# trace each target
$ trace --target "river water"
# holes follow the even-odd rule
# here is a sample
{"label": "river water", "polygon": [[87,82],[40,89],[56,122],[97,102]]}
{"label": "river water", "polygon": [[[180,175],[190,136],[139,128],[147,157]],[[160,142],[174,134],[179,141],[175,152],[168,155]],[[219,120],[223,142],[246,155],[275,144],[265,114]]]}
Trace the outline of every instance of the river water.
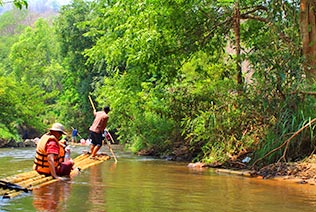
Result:
{"label": "river water", "polygon": [[[212,169],[197,170],[188,168],[186,163],[173,162],[145,157],[139,157],[114,149],[119,163],[115,164],[113,159],[96,166],[91,167],[85,170],[71,181],[60,181],[11,199],[0,199],[0,211],[26,211],[89,212],[197,212],[268,212],[274,211],[281,212],[306,212],[316,211],[316,186],[282,182],[280,181],[266,180],[229,175],[219,174]],[[0,149],[0,178],[31,170],[35,149]],[[73,156],[84,150],[89,147],[74,147]],[[101,151],[107,152],[106,148],[102,147]]]}

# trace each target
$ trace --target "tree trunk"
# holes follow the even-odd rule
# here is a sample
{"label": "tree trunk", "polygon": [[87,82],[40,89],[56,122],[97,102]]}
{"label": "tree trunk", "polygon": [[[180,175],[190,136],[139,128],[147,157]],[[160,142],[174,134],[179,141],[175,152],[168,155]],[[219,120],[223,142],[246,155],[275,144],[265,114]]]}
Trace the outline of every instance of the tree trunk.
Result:
{"label": "tree trunk", "polygon": [[302,42],[303,54],[306,60],[305,64],[304,65],[305,73],[308,80],[315,81],[316,79],[316,0],[301,0],[300,5],[300,27],[302,39]]}
{"label": "tree trunk", "polygon": [[241,62],[241,57],[240,36],[240,15],[239,0],[237,0],[235,4],[234,24],[235,39],[236,53],[236,61],[237,77],[237,81],[239,86],[242,87],[243,83],[242,69]]}

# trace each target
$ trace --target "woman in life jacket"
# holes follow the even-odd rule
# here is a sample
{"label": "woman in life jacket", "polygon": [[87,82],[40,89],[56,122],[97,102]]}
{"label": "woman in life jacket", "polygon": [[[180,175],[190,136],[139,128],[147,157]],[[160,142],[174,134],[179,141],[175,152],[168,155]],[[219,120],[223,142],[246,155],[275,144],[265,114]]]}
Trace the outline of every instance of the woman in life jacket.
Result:
{"label": "woman in life jacket", "polygon": [[[42,136],[40,140],[37,144],[36,153],[34,162],[33,169],[37,171],[39,174],[50,175],[57,179],[61,179],[60,176],[66,175],[60,172],[59,169],[61,165],[64,161],[64,156],[65,152],[62,145],[59,144],[59,140],[62,136],[67,134],[64,129],[63,125],[59,123],[54,123],[47,133]],[[74,163],[69,163],[70,171]]]}

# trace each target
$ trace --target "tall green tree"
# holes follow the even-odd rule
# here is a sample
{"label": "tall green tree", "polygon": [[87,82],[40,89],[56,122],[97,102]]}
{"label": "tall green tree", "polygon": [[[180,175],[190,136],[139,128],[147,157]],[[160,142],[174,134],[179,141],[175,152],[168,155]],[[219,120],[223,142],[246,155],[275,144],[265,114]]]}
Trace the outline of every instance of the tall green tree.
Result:
{"label": "tall green tree", "polygon": [[300,25],[302,40],[302,44],[303,53],[304,55],[306,60],[305,65],[305,70],[307,77],[308,78],[313,82],[315,81],[316,77],[316,22],[316,2],[313,0],[301,0],[300,3]]}
{"label": "tall green tree", "polygon": [[[57,65],[58,59],[58,50],[59,46],[58,44],[52,28],[45,20],[41,19],[36,21],[34,28],[28,27],[20,36],[19,41],[14,44],[11,49],[10,56],[9,56],[11,61],[13,70],[16,76],[21,80],[26,82],[31,85],[39,85],[46,91],[52,91],[57,87],[58,89],[58,82],[57,85],[55,83],[61,80],[62,73],[59,67],[54,70]],[[43,75],[45,77],[43,80]]]}
{"label": "tall green tree", "polygon": [[42,124],[50,124],[55,121],[60,119],[58,110],[56,109],[56,105],[58,102],[58,97],[63,90],[62,81],[65,72],[63,68],[60,64],[58,55],[59,49],[59,45],[57,41],[52,27],[44,19],[38,19],[33,28],[29,27],[20,35],[19,39],[11,48],[9,57],[10,61],[10,67],[11,71],[10,75],[14,76],[16,80],[32,88],[42,90],[43,102],[35,102],[41,106],[44,102],[46,107],[42,107],[41,110],[37,110],[38,116],[40,116]]}
{"label": "tall green tree", "polygon": [[[183,99],[179,103],[179,108],[172,104],[172,98],[178,98],[172,94],[182,95],[182,93],[176,93],[174,83],[178,84],[186,73],[180,72],[181,67],[200,51],[211,52],[217,52],[210,60],[215,62],[221,58],[226,44],[224,35],[228,32],[229,28],[213,28],[209,23],[219,24],[224,22],[224,16],[219,16],[214,5],[208,2],[193,1],[189,2],[179,1],[127,1],[119,2],[102,2],[96,10],[90,23],[91,28],[87,35],[99,37],[95,46],[85,52],[92,62],[97,62],[101,60],[106,60],[106,70],[109,76],[115,76],[110,81],[105,79],[106,85],[98,90],[98,94],[108,98],[114,109],[113,109],[116,125],[120,130],[122,140],[136,144],[138,148],[149,148],[167,145],[161,149],[167,150],[174,141],[184,139],[181,133],[181,119],[185,117],[187,113],[192,115],[193,111],[189,110],[190,102]],[[120,11],[125,11],[124,16]],[[205,72],[205,77],[210,77]]]}
{"label": "tall green tree", "polygon": [[88,1],[75,0],[70,4],[62,7],[60,14],[54,23],[55,31],[61,44],[61,51],[60,53],[63,58],[63,63],[67,70],[66,76],[62,81],[65,88],[65,92],[63,92],[61,99],[61,110],[66,122],[71,126],[76,127],[81,133],[83,136],[93,118],[92,111],[88,98],[88,96],[93,89],[93,84],[96,79],[94,78],[102,78],[103,75],[102,70],[92,64],[87,64],[87,59],[83,54],[84,50],[92,47],[94,43],[94,38],[86,37],[85,34],[89,29],[82,26],[90,18],[89,15],[94,8],[92,7],[93,3]]}
{"label": "tall green tree", "polygon": [[7,135],[2,134],[3,138],[14,138],[18,140],[21,139],[17,136],[18,134],[18,130],[20,126],[31,126],[36,129],[43,130],[45,125],[42,121],[42,116],[43,114],[38,111],[42,111],[45,106],[44,101],[45,99],[43,90],[36,86],[31,86],[25,82],[17,81],[14,77],[10,76],[0,76],[0,98],[2,99],[0,103],[1,108],[0,111],[1,116],[0,121],[0,128],[4,131],[8,131]]}

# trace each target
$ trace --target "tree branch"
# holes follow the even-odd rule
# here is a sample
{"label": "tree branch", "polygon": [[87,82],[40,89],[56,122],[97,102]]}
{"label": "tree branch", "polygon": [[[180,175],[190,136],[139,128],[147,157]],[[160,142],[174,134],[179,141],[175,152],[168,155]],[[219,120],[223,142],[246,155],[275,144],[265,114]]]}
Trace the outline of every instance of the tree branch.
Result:
{"label": "tree branch", "polygon": [[278,161],[278,162],[282,159],[286,160],[285,159],[285,155],[288,148],[288,146],[291,140],[304,130],[306,128],[316,121],[316,118],[314,118],[301,128],[293,134],[290,138],[285,141],[278,147],[272,150],[266,154],[261,158],[257,159],[252,165],[252,168],[254,168],[254,167],[257,163],[265,158],[278,150],[285,146],[287,147],[285,148],[282,156]]}

